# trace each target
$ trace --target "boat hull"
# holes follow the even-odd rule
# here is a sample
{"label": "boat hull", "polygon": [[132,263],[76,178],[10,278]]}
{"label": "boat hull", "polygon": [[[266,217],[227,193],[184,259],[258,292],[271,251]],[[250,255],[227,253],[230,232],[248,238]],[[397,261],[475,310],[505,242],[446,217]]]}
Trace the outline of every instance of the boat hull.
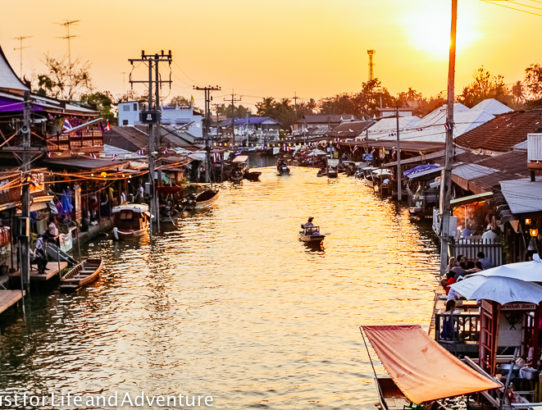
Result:
{"label": "boat hull", "polygon": [[307,244],[319,244],[323,242],[325,238],[325,235],[306,235],[302,233],[299,233],[299,241],[303,242]]}
{"label": "boat hull", "polygon": [[198,201],[196,197],[196,203],[194,207],[195,210],[204,210],[210,208],[218,198],[219,196],[219,191],[216,191],[215,195],[208,199],[203,201]]}
{"label": "boat hull", "polygon": [[66,275],[61,278],[60,289],[63,291],[74,291],[90,284],[97,280],[100,276],[103,265],[102,259],[88,259],[73,267]]}

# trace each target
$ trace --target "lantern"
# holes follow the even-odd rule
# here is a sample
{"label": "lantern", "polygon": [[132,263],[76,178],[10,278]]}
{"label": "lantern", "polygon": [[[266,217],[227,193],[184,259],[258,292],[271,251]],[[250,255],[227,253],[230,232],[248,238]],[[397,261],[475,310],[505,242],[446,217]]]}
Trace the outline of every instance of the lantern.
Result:
{"label": "lantern", "polygon": [[536,228],[531,228],[529,231],[531,237],[537,237],[538,235],[538,229]]}
{"label": "lantern", "polygon": [[532,223],[532,219],[530,218],[526,218],[525,220],[525,224],[526,226],[530,226]]}

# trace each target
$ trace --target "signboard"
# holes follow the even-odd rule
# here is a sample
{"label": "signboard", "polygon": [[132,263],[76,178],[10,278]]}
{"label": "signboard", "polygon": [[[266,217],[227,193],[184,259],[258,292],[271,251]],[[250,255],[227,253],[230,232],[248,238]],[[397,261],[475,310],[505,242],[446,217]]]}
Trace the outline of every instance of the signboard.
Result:
{"label": "signboard", "polygon": [[42,191],[45,189],[44,179],[44,173],[34,173],[34,171],[31,175],[31,182],[29,186],[29,189],[30,193],[34,193]]}
{"label": "signboard", "polygon": [[501,306],[501,311],[532,311],[536,310],[536,305],[531,303],[519,302],[515,302],[511,303],[505,304]]}
{"label": "signboard", "polygon": [[148,110],[146,111],[142,111],[140,115],[140,120],[141,122],[146,124],[155,123],[159,121],[160,119],[160,112],[158,111],[154,111]]}

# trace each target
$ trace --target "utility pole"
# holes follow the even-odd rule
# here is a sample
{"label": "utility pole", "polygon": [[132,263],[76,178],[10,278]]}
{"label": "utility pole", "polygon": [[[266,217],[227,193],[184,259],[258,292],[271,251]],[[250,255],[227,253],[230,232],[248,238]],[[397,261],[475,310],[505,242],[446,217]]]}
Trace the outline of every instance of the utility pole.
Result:
{"label": "utility pole", "polygon": [[401,175],[402,177],[401,170],[401,158],[400,135],[400,129],[399,108],[397,103],[396,108],[396,134],[397,148],[396,146],[397,158],[397,198],[399,202],[402,200],[402,196]]}
{"label": "utility pole", "polygon": [[55,23],[64,26],[66,29],[66,35],[62,37],[59,37],[59,38],[67,40],[68,54],[68,59],[70,71],[71,71],[71,38],[78,37],[75,35],[70,34],[70,26],[76,24],[80,22],[80,20],[67,20],[62,23]]}
{"label": "utility pole", "polygon": [[203,135],[205,143],[206,154],[205,173],[205,178],[207,183],[211,182],[210,181],[210,150],[211,150],[209,142],[209,130],[211,121],[210,114],[211,116],[210,107],[211,96],[210,95],[211,91],[220,91],[222,87],[218,86],[211,86],[209,85],[204,87],[193,86],[193,90],[204,91],[205,103],[205,118],[204,122]]}
{"label": "utility pole", "polygon": [[22,205],[21,224],[22,230],[18,233],[20,234],[21,268],[21,287],[29,286],[30,280],[29,230],[30,224],[30,193],[29,186],[31,178],[30,166],[31,162],[31,118],[30,120],[31,110],[30,91],[25,91],[24,99],[23,123],[20,130],[22,138],[22,196],[21,201]]}
{"label": "utility pole", "polygon": [[369,49],[371,50],[367,50],[367,52],[369,59],[369,81],[372,81],[374,78],[374,68],[373,57],[376,51],[373,49]]}
{"label": "utility pole", "polygon": [[458,0],[452,0],[451,28],[450,35],[449,64],[447,92],[447,107],[445,157],[444,177],[442,182],[441,193],[441,226],[440,230],[441,248],[441,275],[445,273],[448,260],[448,254],[450,239],[449,233],[451,207],[450,207],[452,184],[451,178],[454,153],[453,129],[454,127],[454,92],[455,70],[456,46],[457,18],[457,10]]}
{"label": "utility pole", "polygon": [[[148,124],[148,161],[149,165],[150,203],[150,207],[151,213],[154,217],[157,225],[157,230],[159,233],[159,203],[154,180],[156,164],[155,160],[158,155],[157,149],[159,147],[160,119],[161,110],[159,89],[163,83],[171,85],[172,80],[161,80],[159,72],[159,63],[166,62],[171,66],[172,58],[172,54],[170,49],[166,55],[162,49],[160,54],[147,54],[142,50],[140,59],[128,59],[132,66],[134,62],[145,62],[148,66],[148,80],[130,80],[131,85],[138,83],[144,83],[148,85],[148,104],[147,109],[141,113],[141,122]],[[158,184],[160,184],[161,174],[160,169],[158,173]],[[154,88],[155,99],[153,103],[153,85]]]}
{"label": "utility pole", "polygon": [[297,114],[297,100],[301,98],[297,96],[296,92],[294,92],[294,97],[292,98],[294,101],[294,107]]}
{"label": "utility pole", "polygon": [[29,46],[25,47],[24,45],[23,47],[23,41],[32,37],[33,36],[19,36],[12,39],[20,41],[19,42],[19,47],[15,47],[14,49],[15,51],[19,50],[20,54],[20,68],[19,77],[22,78],[23,64],[23,49],[29,48]]}
{"label": "utility pole", "polygon": [[230,100],[226,99],[223,100],[231,102],[232,112],[231,125],[232,123],[232,145],[235,145],[235,102],[239,102],[243,99],[241,97],[237,98],[238,97],[234,92],[232,89],[231,99]]}

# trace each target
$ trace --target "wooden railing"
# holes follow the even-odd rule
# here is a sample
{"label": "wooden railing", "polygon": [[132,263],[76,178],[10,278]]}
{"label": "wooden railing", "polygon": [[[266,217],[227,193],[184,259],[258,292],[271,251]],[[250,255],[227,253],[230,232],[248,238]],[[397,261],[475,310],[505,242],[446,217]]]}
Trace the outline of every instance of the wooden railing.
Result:
{"label": "wooden railing", "polygon": [[435,316],[435,340],[440,343],[458,343],[475,342],[479,341],[480,327],[479,313],[460,313],[456,314],[438,313]]}

